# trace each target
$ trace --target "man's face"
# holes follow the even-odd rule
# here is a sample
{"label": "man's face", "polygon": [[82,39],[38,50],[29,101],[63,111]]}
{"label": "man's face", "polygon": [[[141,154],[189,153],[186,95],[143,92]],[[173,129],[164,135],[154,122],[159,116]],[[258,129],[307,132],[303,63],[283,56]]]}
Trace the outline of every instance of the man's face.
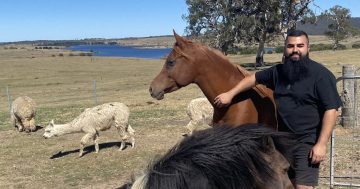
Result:
{"label": "man's face", "polygon": [[308,44],[308,42],[306,36],[302,35],[303,36],[290,36],[288,37],[285,45],[285,49],[284,53],[285,57],[290,59],[293,61],[298,61],[308,56],[309,49]]}

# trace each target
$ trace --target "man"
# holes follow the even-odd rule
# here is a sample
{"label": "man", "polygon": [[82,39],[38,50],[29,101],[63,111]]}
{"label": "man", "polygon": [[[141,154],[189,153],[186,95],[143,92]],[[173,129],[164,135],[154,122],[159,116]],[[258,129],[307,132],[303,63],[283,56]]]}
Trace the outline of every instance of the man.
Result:
{"label": "man", "polygon": [[218,107],[224,107],[230,104],[234,96],[253,87],[257,83],[266,85],[274,91],[274,97],[277,108],[279,130],[294,133],[297,137],[297,144],[294,150],[294,165],[293,169],[289,170],[289,176],[293,183],[295,188],[300,189],[314,188],[318,184],[319,170],[319,163],[325,160],[327,143],[335,124],[337,116],[337,110],[341,105],[341,101],[337,92],[336,85],[336,80],[333,74],[323,66],[309,58],[309,41],[308,36],[305,32],[298,30],[294,30],[289,32],[285,41],[283,64],[279,64],[267,69],[248,76],[241,81],[233,88],[227,92],[219,95],[214,99],[214,105]]}

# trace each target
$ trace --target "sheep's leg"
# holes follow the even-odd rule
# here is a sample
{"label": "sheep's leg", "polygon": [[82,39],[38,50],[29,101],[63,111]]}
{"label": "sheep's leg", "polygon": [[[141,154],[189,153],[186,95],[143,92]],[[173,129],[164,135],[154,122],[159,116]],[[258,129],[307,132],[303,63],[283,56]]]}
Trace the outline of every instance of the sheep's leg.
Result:
{"label": "sheep's leg", "polygon": [[88,133],[84,136],[83,136],[80,142],[80,150],[79,157],[82,157],[83,153],[83,151],[85,144],[90,140],[88,139],[94,138],[94,135],[96,134],[92,133]]}
{"label": "sheep's leg", "polygon": [[18,120],[16,120],[16,124],[18,128],[19,132],[20,132],[24,131],[24,127],[22,122]]}
{"label": "sheep's leg", "polygon": [[125,137],[123,129],[119,128],[118,127],[118,132],[120,136],[121,142],[121,144],[119,148],[119,151],[121,151],[125,148],[126,144],[125,139],[126,139],[126,135]]}
{"label": "sheep's leg", "polygon": [[124,126],[122,126],[116,125],[117,130],[121,140],[121,144],[119,148],[119,151],[121,151],[125,148],[126,144],[125,142],[127,138],[126,134],[124,133],[126,132]]}
{"label": "sheep's leg", "polygon": [[135,146],[135,136],[134,138],[135,134],[135,130],[133,130],[133,129],[130,125],[129,123],[127,131],[129,133],[130,137],[131,145],[133,149]]}
{"label": "sheep's leg", "polygon": [[99,146],[98,142],[99,140],[99,136],[98,132],[97,132],[94,137],[95,149],[95,153],[98,153],[99,151]]}
{"label": "sheep's leg", "polygon": [[198,124],[199,123],[193,120],[191,120],[185,127],[187,128],[189,135],[191,135],[195,129]]}
{"label": "sheep's leg", "polygon": [[16,119],[14,115],[12,113],[11,115],[11,122],[15,128],[17,127],[16,123]]}

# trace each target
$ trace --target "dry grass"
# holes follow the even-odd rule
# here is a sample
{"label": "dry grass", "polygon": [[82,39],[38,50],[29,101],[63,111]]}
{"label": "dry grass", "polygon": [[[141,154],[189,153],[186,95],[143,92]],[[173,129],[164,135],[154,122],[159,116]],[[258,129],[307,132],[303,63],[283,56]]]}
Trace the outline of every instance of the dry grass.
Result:
{"label": "dry grass", "polygon": [[[186,131],[184,127],[188,120],[185,111],[186,105],[191,99],[203,96],[201,92],[194,84],[166,96],[164,100],[158,101],[151,98],[148,93],[148,88],[152,79],[160,70],[164,60],[127,59],[119,58],[66,56],[69,52],[59,50],[35,50],[29,47],[23,49],[7,50],[0,47],[0,88],[1,92],[0,101],[0,147],[2,155],[0,157],[0,188],[114,188],[122,184],[129,179],[131,174],[136,174],[140,172],[154,155],[162,153],[182,138],[181,134]],[[117,101],[127,104],[131,110],[130,123],[136,131],[136,139],[137,143],[135,149],[126,149],[122,152],[116,151],[119,145],[117,135],[114,135],[114,129],[100,133],[100,150],[98,154],[94,153],[93,144],[89,144],[88,153],[82,158],[77,158],[81,134],[73,134],[45,140],[41,137],[43,129],[30,134],[16,132],[9,123],[8,103],[5,88],[9,87],[12,100],[21,95],[26,95],[34,99],[38,106],[37,124],[45,127],[52,118],[57,123],[64,123],[70,121],[82,112],[85,108],[94,106],[93,87],[93,80],[96,80],[98,103]],[[342,65],[349,64],[359,65],[360,55],[360,50],[333,51],[311,52],[311,57],[320,62],[333,71],[336,76],[340,76]],[[232,62],[245,65],[253,62],[256,57],[252,56],[228,56]],[[268,64],[281,61],[281,54],[264,55]],[[56,56],[60,53],[65,53],[64,57]],[[325,169],[322,174],[327,174]]]}

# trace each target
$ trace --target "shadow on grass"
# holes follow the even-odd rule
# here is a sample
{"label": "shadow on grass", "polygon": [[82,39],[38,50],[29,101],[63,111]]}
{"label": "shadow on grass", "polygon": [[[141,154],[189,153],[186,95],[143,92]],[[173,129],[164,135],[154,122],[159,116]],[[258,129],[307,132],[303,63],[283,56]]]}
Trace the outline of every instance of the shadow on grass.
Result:
{"label": "shadow on grass", "polygon": [[44,128],[43,126],[37,125],[36,124],[36,128],[34,132],[35,132]]}
{"label": "shadow on grass", "polygon": [[[75,150],[65,151],[64,152],[60,151],[57,153],[51,156],[50,159],[55,159],[60,158],[67,155],[75,153],[79,153],[80,150],[78,149]],[[119,148],[121,144],[121,142],[107,142],[109,143],[105,143],[99,144],[99,154],[102,149],[111,148],[115,146],[117,146]],[[95,152],[95,146],[93,145],[91,145],[84,148],[84,152],[82,157],[91,152]],[[131,146],[131,143],[127,142],[126,142],[124,150],[128,148],[128,146]]]}
{"label": "shadow on grass", "polygon": [[121,186],[116,188],[117,189],[130,189],[132,185],[132,183],[126,183]]}

